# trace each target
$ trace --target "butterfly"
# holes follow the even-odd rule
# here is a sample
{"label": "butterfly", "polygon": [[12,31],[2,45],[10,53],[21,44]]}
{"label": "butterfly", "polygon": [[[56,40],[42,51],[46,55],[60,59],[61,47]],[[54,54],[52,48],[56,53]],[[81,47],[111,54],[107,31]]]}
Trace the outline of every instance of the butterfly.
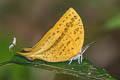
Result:
{"label": "butterfly", "polygon": [[70,61],[69,64],[73,63],[72,62],[72,60],[78,60],[78,63],[82,62],[82,60],[83,56],[82,56],[85,51],[89,46],[88,44],[86,47],[83,47],[84,39],[84,29],[82,21],[80,17],[76,11],[72,8],[69,8],[64,14],[53,27],[49,30],[37,44],[31,48],[23,48],[23,49],[28,52],[18,52],[16,53],[26,57],[27,59],[32,60],[32,61],[36,59],[43,60],[49,62],[59,62]]}

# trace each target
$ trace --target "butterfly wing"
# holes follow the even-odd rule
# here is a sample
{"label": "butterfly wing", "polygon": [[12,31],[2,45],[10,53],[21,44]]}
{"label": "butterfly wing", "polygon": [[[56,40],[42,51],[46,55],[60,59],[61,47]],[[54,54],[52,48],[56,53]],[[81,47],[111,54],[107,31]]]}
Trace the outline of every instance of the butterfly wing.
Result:
{"label": "butterfly wing", "polygon": [[[50,48],[58,38],[62,33],[66,25],[67,24],[63,22],[65,22],[65,17],[66,19],[65,15],[66,16],[72,11],[70,9],[73,9],[71,8],[60,18],[60,19],[55,25],[54,27],[49,30],[37,44],[33,47],[32,51],[41,50],[41,52]],[[70,21],[69,19],[68,22]]]}
{"label": "butterfly wing", "polygon": [[59,62],[68,60],[73,57],[79,55],[77,54],[81,51],[80,50],[82,47],[84,40],[84,32],[83,25],[81,19],[77,13],[73,8],[70,8],[57,23],[57,25],[61,25],[60,26],[56,26],[56,24],[53,28],[53,30],[51,29],[52,31],[50,32],[55,32],[57,27],[58,28],[60,29],[60,34],[56,33],[56,36],[58,37],[53,37],[52,35],[52,37],[56,39],[53,43],[53,44],[50,45],[49,48],[41,52],[41,50],[39,53],[39,49],[37,54],[36,52],[36,58],[38,59],[42,59],[49,62]]}
{"label": "butterfly wing", "polygon": [[32,60],[36,59],[40,59],[50,62],[59,62],[68,60],[75,56],[77,56],[81,49],[84,41],[84,32],[83,25],[81,19],[77,13],[73,8],[70,8],[60,19],[55,25],[54,27],[50,29],[40,41],[33,47],[31,52],[27,53],[23,53],[19,52],[17,53],[27,57],[29,59],[31,58]]}

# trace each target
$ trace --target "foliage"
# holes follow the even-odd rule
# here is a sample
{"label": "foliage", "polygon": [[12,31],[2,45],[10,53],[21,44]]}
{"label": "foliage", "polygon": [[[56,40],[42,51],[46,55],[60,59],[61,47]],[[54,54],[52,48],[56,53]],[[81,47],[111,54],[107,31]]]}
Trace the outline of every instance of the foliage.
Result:
{"label": "foliage", "polygon": [[105,25],[107,30],[109,30],[120,29],[120,15],[118,15],[108,20]]}
{"label": "foliage", "polygon": [[78,62],[77,61],[73,61],[71,65],[68,65],[68,62],[67,62],[51,63],[40,60],[31,61],[22,56],[16,54],[16,55],[12,57],[12,58],[9,62],[9,63],[13,63],[27,66],[32,67],[43,69],[47,70],[54,71],[57,73],[59,73],[71,75],[77,77],[81,79],[82,78],[83,80],[90,79],[94,79],[101,80],[99,79],[106,80],[115,80],[115,79],[111,77],[108,73],[109,72],[107,72],[103,69],[93,66],[91,62],[90,62],[86,59],[85,58],[81,64],[76,63]]}

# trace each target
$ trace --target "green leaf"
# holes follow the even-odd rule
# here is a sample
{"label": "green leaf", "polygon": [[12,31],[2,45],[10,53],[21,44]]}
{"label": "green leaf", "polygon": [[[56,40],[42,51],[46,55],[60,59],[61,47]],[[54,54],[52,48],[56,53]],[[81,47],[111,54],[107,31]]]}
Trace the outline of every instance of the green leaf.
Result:
{"label": "green leaf", "polygon": [[90,79],[94,80],[93,79],[97,80],[95,79],[102,80],[117,80],[111,76],[110,74],[103,69],[99,68],[93,66],[91,62],[90,63],[87,59],[83,59],[83,62],[80,64],[79,65],[77,61],[73,61],[71,65],[68,65],[68,61],[64,62],[54,63],[47,62],[40,60],[29,61],[29,60],[22,56],[16,54],[16,55],[12,57],[12,58],[9,62],[9,63],[13,63],[21,65],[25,65],[26,66],[38,68],[47,70],[54,71],[57,73],[60,73],[74,76],[79,78],[83,80]]}
{"label": "green leaf", "polygon": [[110,19],[106,22],[105,27],[107,30],[120,29],[120,14]]}

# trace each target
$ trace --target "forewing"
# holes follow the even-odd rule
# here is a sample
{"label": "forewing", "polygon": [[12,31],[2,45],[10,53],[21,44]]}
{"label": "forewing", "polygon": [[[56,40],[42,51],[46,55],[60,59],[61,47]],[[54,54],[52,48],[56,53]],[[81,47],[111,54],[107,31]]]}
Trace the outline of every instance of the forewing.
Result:
{"label": "forewing", "polygon": [[66,26],[66,22],[64,21],[67,21],[69,23],[71,20],[68,19],[69,15],[68,17],[69,13],[72,13],[70,12],[74,9],[71,8],[67,11],[66,12],[55,25],[54,27],[49,30],[37,44],[33,47],[33,51],[42,50],[39,52],[41,52],[48,49],[52,46],[62,33],[64,29]]}
{"label": "forewing", "polygon": [[68,60],[75,56],[77,56],[80,51],[80,50],[82,47],[84,40],[84,32],[83,25],[81,19],[77,13],[71,8],[68,10],[69,12],[68,14],[64,16],[64,18],[62,22],[63,25],[60,27],[58,28],[65,27],[61,29],[61,33],[54,43],[49,48],[45,50],[41,53],[37,53],[36,56],[36,58],[46,60],[44,61],[53,62],[59,62]]}

